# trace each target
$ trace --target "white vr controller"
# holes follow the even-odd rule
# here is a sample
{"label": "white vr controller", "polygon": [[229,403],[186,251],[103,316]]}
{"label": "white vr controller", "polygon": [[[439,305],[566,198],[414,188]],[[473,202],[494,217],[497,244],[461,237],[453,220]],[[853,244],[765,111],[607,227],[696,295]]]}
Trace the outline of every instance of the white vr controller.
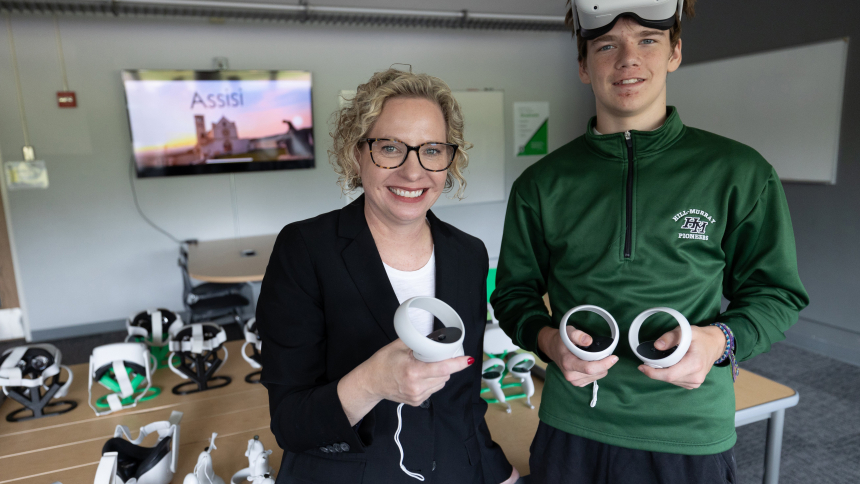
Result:
{"label": "white vr controller", "polygon": [[[678,363],[684,356],[688,350],[691,343],[692,333],[689,322],[682,314],[673,309],[665,307],[657,307],[642,312],[636,317],[631,325],[628,335],[628,342],[635,355],[645,364],[654,368],[668,368]],[[600,307],[589,305],[583,305],[572,308],[562,318],[559,329],[562,341],[568,350],[583,361],[596,361],[604,359],[613,353],[618,343],[620,336],[618,325],[610,313]],[[645,342],[640,344],[639,335],[641,327],[647,318],[660,312],[670,314],[677,322],[681,330],[681,341],[677,347],[662,351],[654,348],[654,341]],[[611,338],[603,336],[592,336],[592,344],[587,348],[583,348],[576,345],[571,341],[566,331],[567,323],[571,315],[582,311],[592,312],[602,317],[610,327],[611,333]]]}
{"label": "white vr controller", "polygon": [[[433,297],[418,296],[406,300],[396,309],[394,317],[394,327],[398,336],[413,352],[414,357],[418,360],[427,363],[437,362],[465,355],[463,344],[465,333],[465,327],[460,317],[454,309],[446,303]],[[442,323],[445,327],[432,332],[428,335],[422,335],[414,326],[409,316],[409,308],[421,309],[430,313]],[[401,403],[397,406],[398,426],[394,436],[394,440],[400,452],[400,468],[407,475],[420,481],[426,480],[423,475],[409,471],[403,464],[404,454],[399,438],[402,425],[402,409],[405,404]]]}
{"label": "white vr controller", "polygon": [[491,391],[499,402],[505,404],[507,413],[511,413],[511,407],[506,401],[505,395],[501,387],[501,381],[507,364],[502,359],[496,358],[492,358],[485,361],[482,365],[482,380]]}
{"label": "white vr controller", "polygon": [[272,453],[272,450],[265,450],[263,444],[255,434],[254,438],[249,440],[247,449],[244,455],[248,458],[249,466],[239,471],[232,476],[231,480],[231,484],[241,484],[249,481],[253,484],[274,484],[274,480],[272,477],[272,468],[269,464],[269,457]]}
{"label": "white vr controller", "polygon": [[186,475],[182,484],[224,484],[223,479],[215,474],[214,468],[211,456],[211,451],[217,448],[214,443],[217,433],[212,433],[209,444],[199,456],[196,464],[192,472]]}
{"label": "white vr controller", "polygon": [[[427,363],[442,361],[446,359],[464,356],[463,342],[465,334],[465,327],[460,317],[454,309],[444,302],[436,298],[419,296],[408,299],[399,306],[394,315],[394,328],[399,338],[412,350],[416,359]],[[408,313],[410,308],[422,309],[429,312],[441,322],[445,327],[424,336],[417,331],[412,323]]]}

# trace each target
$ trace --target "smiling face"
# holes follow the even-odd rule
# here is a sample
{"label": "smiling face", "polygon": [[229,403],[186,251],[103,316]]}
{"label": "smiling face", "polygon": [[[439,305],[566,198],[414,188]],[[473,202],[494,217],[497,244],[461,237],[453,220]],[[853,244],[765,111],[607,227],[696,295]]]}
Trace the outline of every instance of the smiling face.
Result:
{"label": "smiling face", "polygon": [[671,46],[669,32],[645,27],[628,18],[621,18],[610,32],[588,42],[587,57],[580,62],[579,74],[582,82],[592,85],[597,107],[598,130],[604,133],[625,129],[649,130],[658,128],[666,116],[666,78],[668,73],[676,70],[681,62],[681,42]]}
{"label": "smiling face", "polygon": [[[395,169],[380,168],[373,163],[367,143],[362,143],[359,149],[359,167],[362,185],[365,192],[367,215],[391,227],[424,222],[427,212],[438,198],[445,186],[446,172],[429,172],[421,167],[415,151],[410,151],[404,164]],[[367,134],[366,138],[386,138],[399,140],[411,146],[417,146],[429,142],[447,142],[447,127],[443,113],[439,105],[425,98],[397,97],[386,101],[376,122]]]}

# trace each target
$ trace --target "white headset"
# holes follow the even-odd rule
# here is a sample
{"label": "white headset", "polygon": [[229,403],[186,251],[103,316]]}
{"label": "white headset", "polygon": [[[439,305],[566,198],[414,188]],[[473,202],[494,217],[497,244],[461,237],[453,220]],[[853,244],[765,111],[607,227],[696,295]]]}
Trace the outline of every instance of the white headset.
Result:
{"label": "white headset", "polygon": [[[50,344],[31,344],[8,349],[0,355],[0,386],[4,395],[9,396],[22,404],[25,396],[29,396],[25,407],[9,414],[7,418],[11,421],[26,420],[39,417],[64,413],[75,408],[78,404],[72,401],[54,402],[53,400],[67,395],[74,376],[70,368],[62,364],[62,354],[59,349]],[[71,406],[61,411],[46,413],[42,411],[45,407],[66,404]],[[55,385],[56,390],[47,402],[35,401],[48,394]],[[63,368],[68,373],[68,380],[64,383],[59,382],[59,377]],[[34,412],[32,416],[16,418],[17,414],[28,409]],[[44,389],[46,393],[42,394],[40,388]]]}
{"label": "white headset", "polygon": [[[153,358],[145,344],[141,343],[117,343],[95,347],[89,361],[88,384],[88,403],[97,416],[107,415],[116,411],[135,407],[148,392],[152,386],[151,374],[153,365]],[[109,370],[108,365],[113,369],[116,380],[120,388],[120,392],[108,394],[106,399],[110,409],[102,412],[98,411],[92,400],[92,389],[94,380],[103,385],[99,374]],[[146,382],[146,388],[138,394],[130,404],[123,405],[121,400],[132,396],[135,390],[132,386],[127,369],[127,364],[144,369],[144,375]],[[139,369],[134,372],[139,373]]]}
{"label": "white headset", "polygon": [[611,30],[618,18],[622,16],[630,16],[643,26],[664,30],[670,29],[674,25],[676,16],[680,20],[683,9],[683,0],[572,0],[572,11],[574,23],[574,29],[585,39],[593,39]]}
{"label": "white headset", "polygon": [[[129,428],[124,425],[118,425],[115,430],[114,437],[105,443],[100,463],[96,473],[94,484],[169,484],[172,480],[177,468],[180,432],[180,422],[184,414],[179,411],[172,411],[168,420],[154,422],[141,427],[137,438],[133,439]],[[141,445],[144,439],[152,433],[157,433],[158,439],[154,447],[145,447]],[[157,460],[151,460],[155,456]]]}
{"label": "white headset", "polygon": [[[189,353],[193,355],[199,355],[206,351],[212,351],[221,348],[225,353],[221,365],[227,362],[228,354],[228,350],[223,345],[227,338],[224,328],[214,323],[192,323],[181,328],[171,335],[169,343],[169,347],[171,351],[168,361],[170,370],[185,380],[189,377],[183,373],[173,365],[173,356],[177,353]],[[217,328],[214,336],[210,338],[206,338],[204,334],[204,327]],[[191,337],[187,340],[179,339],[179,334],[189,327],[191,331]]]}
{"label": "white headset", "polygon": [[[164,323],[168,323],[166,332],[171,335],[178,331],[184,324],[180,315],[165,309],[159,308],[157,309],[150,309],[130,316],[126,322],[126,327],[128,334],[125,342],[129,342],[133,337],[138,336],[143,338],[145,343],[150,346],[162,347],[167,345],[168,341],[162,339],[165,332]],[[144,326],[145,316],[149,316],[150,331]]]}
{"label": "white headset", "polygon": [[[29,388],[42,387],[47,389],[46,382],[52,377],[60,374],[61,369],[65,369],[70,377],[53,396],[60,399],[68,394],[69,387],[73,380],[73,374],[69,367],[61,364],[62,354],[59,349],[50,344],[34,344],[11,348],[3,352],[0,367],[0,385],[4,394],[8,395],[7,387],[22,387]],[[25,365],[25,356],[29,349],[41,349],[46,351],[51,355],[45,362],[52,360],[51,364],[42,369],[39,376],[35,378],[27,378],[23,375],[21,366]]]}

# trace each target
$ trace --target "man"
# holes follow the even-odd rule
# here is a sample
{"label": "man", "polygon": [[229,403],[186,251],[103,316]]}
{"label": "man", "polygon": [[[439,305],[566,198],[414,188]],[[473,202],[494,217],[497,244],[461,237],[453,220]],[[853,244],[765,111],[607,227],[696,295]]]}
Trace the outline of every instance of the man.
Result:
{"label": "man", "polygon": [[[594,90],[597,115],[588,124],[585,134],[534,164],[514,183],[508,205],[495,290],[490,300],[503,329],[520,347],[537,352],[549,365],[539,414],[541,422],[531,449],[532,482],[639,483],[736,483],[733,377],[736,363],[767,351],[795,321],[809,299],[798,277],[794,241],[788,209],[780,181],[771,166],[754,149],[710,133],[684,126],[676,109],[666,106],[666,77],[681,65],[680,15],[693,16],[693,1],[672,0],[667,14],[664,0],[646,0],[631,8],[631,2],[574,0],[567,17],[576,19],[580,79]],[[626,334],[635,316],[652,307],[670,307],[685,315],[693,327],[691,347],[678,364],[662,370],[643,365],[627,344]],[[620,325],[621,339],[613,355],[592,363],[578,359],[562,344],[558,326],[563,313],[583,303],[606,309]],[[571,341],[583,348],[592,344],[591,336],[608,334],[604,320],[576,312],[566,328]],[[653,316],[644,324],[642,334],[652,333],[656,350],[672,351],[681,339],[673,319]],[[600,380],[597,404],[589,406],[596,394],[589,384]],[[731,302],[727,310],[720,315],[721,293]],[[548,293],[552,316],[548,313],[541,296]],[[623,2],[628,10],[612,11]]]}

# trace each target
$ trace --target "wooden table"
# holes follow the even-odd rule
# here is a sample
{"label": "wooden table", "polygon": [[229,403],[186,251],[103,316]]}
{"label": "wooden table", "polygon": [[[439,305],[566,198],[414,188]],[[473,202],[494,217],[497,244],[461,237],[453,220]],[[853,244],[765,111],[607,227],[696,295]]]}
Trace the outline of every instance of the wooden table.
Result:
{"label": "wooden table", "polygon": [[762,420],[768,419],[763,484],[777,484],[779,477],[779,473],[784,424],[785,409],[797,405],[799,398],[799,394],[791,388],[742,369],[735,383],[736,409],[735,426],[737,427]]}
{"label": "wooden table", "polygon": [[236,283],[262,281],[277,235],[272,234],[259,236],[203,241],[188,246],[188,272],[192,278],[208,282],[223,283]]}
{"label": "wooden table", "polygon": [[[228,483],[235,472],[249,465],[244,455],[248,440],[258,434],[266,449],[275,450],[270,459],[271,466],[278,470],[282,454],[269,428],[270,421],[266,389],[262,385],[245,383],[244,376],[254,371],[240,356],[242,340],[225,343],[230,356],[218,374],[232,376],[232,382],[225,387],[185,396],[174,395],[170,389],[183,380],[167,369],[158,370],[153,376],[153,384],[163,389],[161,395],[132,409],[120,411],[107,416],[97,417],[87,404],[87,364],[71,365],[75,376],[67,398],[78,402],[78,408],[66,414],[23,422],[9,423],[4,416],[19,406],[15,401],[7,400],[0,409],[0,484],[45,484],[59,481],[65,484],[85,484],[93,482],[104,443],[112,436],[117,424],[127,425],[135,438],[141,426],[156,421],[168,419],[172,410],[182,411],[178,467],[173,482],[179,483],[193,470],[199,454],[207,445],[212,432],[218,433],[212,455],[215,472]],[[97,384],[94,388],[95,397],[108,392]],[[156,436],[151,435],[142,443],[149,446],[154,445]]]}
{"label": "wooden table", "polygon": [[[8,423],[4,416],[19,406],[8,399],[0,409],[0,484],[44,484],[58,481],[68,484],[92,482],[105,441],[112,437],[117,424],[127,425],[135,437],[140,427],[153,421],[167,420],[172,410],[184,411],[181,427],[178,467],[174,482],[180,482],[193,468],[212,432],[219,432],[212,455],[216,474],[228,482],[234,473],[248,465],[244,454],[248,440],[258,434],[266,449],[274,450],[269,462],[276,471],[280,464],[282,453],[269,429],[270,422],[266,389],[262,385],[245,383],[244,376],[254,371],[240,356],[241,340],[225,343],[230,356],[218,374],[231,376],[233,381],[225,387],[186,396],[172,395],[171,388],[183,380],[165,368],[153,374],[153,384],[162,388],[162,395],[135,408],[97,418],[87,404],[87,364],[72,365],[75,376],[67,398],[78,401],[78,408],[66,414],[24,422]],[[798,394],[789,388],[742,369],[736,384],[736,426],[769,418],[764,483],[773,484],[778,480],[779,458],[785,409],[797,404]],[[512,413],[506,413],[504,405],[490,404],[485,417],[493,437],[500,444],[510,462],[525,476],[529,473],[529,448],[539,422],[538,413],[544,381],[535,378],[535,395],[530,399],[536,408],[532,410],[527,407],[524,398],[510,401]],[[107,391],[96,385],[94,395],[101,396]],[[156,439],[151,435],[143,444],[152,446]]]}

